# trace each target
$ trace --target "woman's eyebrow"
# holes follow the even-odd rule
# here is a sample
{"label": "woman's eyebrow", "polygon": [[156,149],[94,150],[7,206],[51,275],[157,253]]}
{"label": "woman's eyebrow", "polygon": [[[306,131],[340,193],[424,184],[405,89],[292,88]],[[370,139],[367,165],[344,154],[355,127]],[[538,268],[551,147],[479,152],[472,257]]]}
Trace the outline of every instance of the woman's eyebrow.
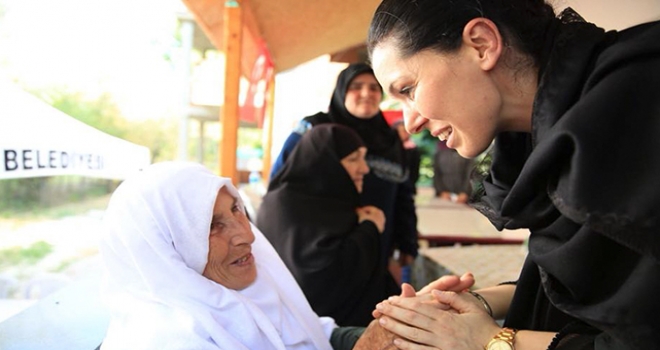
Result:
{"label": "woman's eyebrow", "polygon": [[396,89],[394,87],[392,84],[390,84],[387,89],[390,95],[394,95],[399,93],[400,92]]}

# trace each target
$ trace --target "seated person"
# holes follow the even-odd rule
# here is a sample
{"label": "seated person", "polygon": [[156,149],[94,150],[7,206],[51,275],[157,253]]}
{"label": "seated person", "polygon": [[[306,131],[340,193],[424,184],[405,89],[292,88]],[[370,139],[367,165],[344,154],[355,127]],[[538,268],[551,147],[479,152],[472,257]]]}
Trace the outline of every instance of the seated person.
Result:
{"label": "seated person", "polygon": [[103,221],[104,233],[100,242],[100,253],[105,274],[102,286],[102,296],[109,309],[111,317],[109,328],[101,350],[121,349],[333,349],[351,349],[362,329],[338,328],[332,318],[316,316],[296,282],[265,237],[247,219],[241,199],[229,179],[218,177],[199,164],[183,162],[165,162],[152,165],[121,184],[112,197]]}
{"label": "seated person", "polygon": [[329,123],[319,125],[306,132],[270,185],[259,209],[256,223],[290,270],[317,314],[333,317],[340,326],[366,326],[373,318],[371,313],[376,303],[398,292],[398,288],[384,265],[380,264],[382,252],[380,248],[385,219],[383,212],[375,206],[361,206],[360,199],[364,177],[369,171],[365,158],[367,150],[363,141],[355,131],[344,125]]}

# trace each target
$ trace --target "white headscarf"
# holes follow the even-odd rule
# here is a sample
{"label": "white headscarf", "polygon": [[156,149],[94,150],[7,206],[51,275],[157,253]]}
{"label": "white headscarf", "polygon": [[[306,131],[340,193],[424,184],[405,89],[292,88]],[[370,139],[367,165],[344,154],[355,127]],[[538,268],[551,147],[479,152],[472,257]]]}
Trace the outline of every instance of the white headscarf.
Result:
{"label": "white headscarf", "polygon": [[312,310],[298,285],[273,248],[257,228],[251,224],[255,239],[251,249],[257,266],[257,278],[252,285],[241,291],[231,290],[202,276],[208,258],[210,226],[213,208],[219,190],[224,187],[240,201],[240,196],[229,180],[215,175],[199,164],[184,162],[165,162],[152,165],[133,178],[124,181],[114,193],[104,217],[104,234],[100,243],[100,251],[105,273],[102,294],[111,314],[110,327],[101,349],[244,349],[255,350],[278,349],[331,349],[329,338],[335,323],[331,318],[319,318]]}

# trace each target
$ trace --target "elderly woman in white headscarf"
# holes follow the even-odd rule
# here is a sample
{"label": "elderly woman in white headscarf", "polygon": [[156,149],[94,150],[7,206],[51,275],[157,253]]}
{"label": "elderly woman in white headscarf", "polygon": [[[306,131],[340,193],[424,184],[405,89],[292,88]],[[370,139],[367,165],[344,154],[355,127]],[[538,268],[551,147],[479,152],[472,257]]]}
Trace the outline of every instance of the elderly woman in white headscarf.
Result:
{"label": "elderly woman in white headscarf", "polygon": [[[338,328],[332,318],[318,316],[313,312],[300,288],[275,251],[259,230],[248,221],[239,195],[228,179],[218,177],[199,164],[180,162],[166,162],[152,165],[133,178],[124,181],[112,196],[103,223],[105,231],[100,243],[100,252],[105,271],[102,293],[111,313],[111,322],[101,349],[233,349],[331,349],[330,337],[336,340]],[[339,338],[347,339],[346,333]]]}

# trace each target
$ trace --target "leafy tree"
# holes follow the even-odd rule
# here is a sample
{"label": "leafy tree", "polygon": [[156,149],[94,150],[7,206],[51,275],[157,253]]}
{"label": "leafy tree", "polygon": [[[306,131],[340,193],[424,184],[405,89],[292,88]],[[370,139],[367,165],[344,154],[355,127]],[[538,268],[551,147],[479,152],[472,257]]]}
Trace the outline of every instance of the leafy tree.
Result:
{"label": "leafy tree", "polygon": [[126,132],[125,140],[146,146],[151,150],[151,159],[152,163],[162,161],[175,159],[177,150],[177,137],[178,129],[177,120],[172,119],[162,120],[156,120],[151,119],[142,121],[136,121],[129,123],[130,127]]}
{"label": "leafy tree", "polygon": [[124,139],[129,128],[128,122],[123,118],[119,109],[109,94],[105,93],[95,99],[89,99],[79,92],[69,92],[61,90],[53,91],[47,93],[47,100],[52,106],[77,119],[108,134]]}

